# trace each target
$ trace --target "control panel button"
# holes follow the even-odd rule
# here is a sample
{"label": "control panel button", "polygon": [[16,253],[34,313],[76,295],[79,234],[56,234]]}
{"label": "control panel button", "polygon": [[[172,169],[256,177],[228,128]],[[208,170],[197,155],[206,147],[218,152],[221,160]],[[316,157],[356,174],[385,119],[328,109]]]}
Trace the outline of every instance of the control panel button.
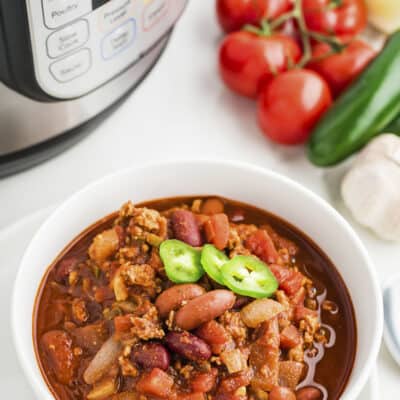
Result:
{"label": "control panel button", "polygon": [[84,15],[92,11],[92,0],[42,0],[43,11],[45,23],[48,28],[53,29],[57,28],[79,18]]}
{"label": "control panel button", "polygon": [[151,0],[149,4],[145,7],[143,16],[144,20],[143,22],[144,26],[144,30],[149,30],[160,21],[161,21],[163,17],[167,14],[169,6],[169,0]]}
{"label": "control panel button", "polygon": [[57,58],[67,53],[80,47],[86,43],[89,37],[89,26],[86,20],[82,20],[77,21],[77,22],[51,34],[47,41],[47,48],[49,57],[53,58]]}
{"label": "control panel button", "polygon": [[111,59],[114,56],[130,46],[133,43],[136,36],[136,22],[134,19],[130,19],[122,25],[109,34],[103,39],[102,46],[102,55],[105,60]]}
{"label": "control panel button", "polygon": [[128,19],[132,17],[134,13],[133,8],[133,0],[114,0],[111,2],[109,2],[100,9],[98,11],[98,19],[99,29],[104,32],[109,32],[115,28]]}
{"label": "control panel button", "polygon": [[71,55],[53,63],[50,67],[50,70],[54,78],[58,81],[62,83],[68,82],[73,80],[83,75],[90,69],[91,65],[91,53],[89,49],[83,49]]}

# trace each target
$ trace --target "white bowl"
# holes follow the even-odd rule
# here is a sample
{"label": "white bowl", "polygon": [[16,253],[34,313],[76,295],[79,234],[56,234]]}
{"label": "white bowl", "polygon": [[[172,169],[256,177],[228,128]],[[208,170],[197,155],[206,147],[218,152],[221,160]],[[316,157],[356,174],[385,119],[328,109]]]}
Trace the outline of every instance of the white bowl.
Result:
{"label": "white bowl", "polygon": [[32,315],[38,287],[47,268],[63,248],[78,234],[94,222],[118,208],[129,199],[137,202],[165,197],[188,195],[215,194],[242,201],[269,211],[285,219],[306,233],[326,252],[341,274],[350,292],[354,305],[358,329],[356,358],[352,373],[341,400],[355,400],[365,384],[377,358],[383,327],[383,308],[380,290],[373,266],[365,248],[348,223],[326,202],[298,184],[273,172],[250,165],[233,162],[199,161],[183,161],[166,163],[124,170],[95,182],[72,196],[47,219],[33,238],[23,257],[15,285],[12,306],[12,324],[15,343],[20,362],[38,398],[42,400],[55,400],[42,376],[36,360],[32,336]]}

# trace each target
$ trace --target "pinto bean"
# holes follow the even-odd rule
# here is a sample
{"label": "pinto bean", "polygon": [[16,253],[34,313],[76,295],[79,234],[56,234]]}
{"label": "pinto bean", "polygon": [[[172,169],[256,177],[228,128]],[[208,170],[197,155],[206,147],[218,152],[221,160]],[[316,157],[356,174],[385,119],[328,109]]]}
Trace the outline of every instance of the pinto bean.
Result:
{"label": "pinto bean", "polygon": [[294,392],[290,389],[285,387],[281,387],[277,386],[270,392],[269,396],[269,400],[296,400],[296,396]]}
{"label": "pinto bean", "polygon": [[201,246],[203,242],[198,224],[195,215],[191,212],[187,210],[178,210],[173,212],[171,219],[172,229],[176,238],[192,246]]}
{"label": "pinto bean", "polygon": [[210,347],[206,342],[194,335],[188,332],[176,332],[170,331],[165,338],[165,342],[170,350],[178,354],[187,359],[194,361],[203,361],[209,359],[212,355]]}
{"label": "pinto bean", "polygon": [[135,362],[144,368],[149,369],[158,368],[162,370],[167,370],[170,364],[170,356],[168,352],[163,345],[156,343],[146,343],[135,348],[132,353],[132,357]]}
{"label": "pinto bean", "polygon": [[230,291],[220,289],[222,290],[217,290],[211,291],[190,301],[179,310],[176,314],[175,322],[178,327],[185,330],[191,330],[198,327],[202,324],[212,320],[218,317],[228,310],[232,308],[237,297]]}
{"label": "pinto bean", "polygon": [[322,399],[322,395],[321,391],[317,388],[313,387],[306,387],[299,389],[296,393],[296,400],[318,400]]}
{"label": "pinto bean", "polygon": [[204,294],[206,289],[196,284],[182,284],[180,285],[175,285],[161,293],[156,300],[155,304],[158,310],[160,317],[163,318],[167,317],[170,311],[175,310],[181,306],[184,301],[192,300],[193,299]]}

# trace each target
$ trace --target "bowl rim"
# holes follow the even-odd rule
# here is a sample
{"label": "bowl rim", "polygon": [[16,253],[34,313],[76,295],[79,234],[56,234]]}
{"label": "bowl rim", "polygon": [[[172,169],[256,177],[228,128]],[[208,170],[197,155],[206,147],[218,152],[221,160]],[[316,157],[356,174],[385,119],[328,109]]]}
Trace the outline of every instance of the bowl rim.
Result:
{"label": "bowl rim", "polygon": [[[117,176],[154,168],[165,168],[189,166],[201,168],[206,165],[211,166],[245,170],[249,173],[254,173],[266,176],[298,191],[309,201],[316,203],[326,213],[335,219],[347,233],[357,248],[363,260],[373,288],[373,301],[375,305],[374,313],[377,317],[372,345],[362,370],[345,396],[341,396],[342,400],[354,400],[361,392],[373,370],[378,355],[382,340],[384,328],[383,301],[378,276],[371,258],[366,248],[359,237],[349,223],[331,204],[308,188],[288,177],[269,168],[242,161],[207,159],[198,158],[196,159],[185,159],[150,162],[137,166],[131,166],[114,171],[90,182],[64,199],[51,213],[40,226],[25,249],[19,265],[17,274],[13,287],[11,303],[11,328],[13,341],[19,363],[23,371],[36,395],[46,396],[46,400],[53,400],[54,396],[48,387],[38,365],[33,365],[26,354],[22,350],[24,339],[19,335],[18,306],[18,300],[22,294],[19,289],[20,283],[24,278],[23,273],[24,267],[27,263],[27,257],[32,250],[37,239],[57,215],[62,214],[69,204],[97,186]],[[352,379],[350,374],[349,382]],[[31,345],[34,346],[33,339]]]}

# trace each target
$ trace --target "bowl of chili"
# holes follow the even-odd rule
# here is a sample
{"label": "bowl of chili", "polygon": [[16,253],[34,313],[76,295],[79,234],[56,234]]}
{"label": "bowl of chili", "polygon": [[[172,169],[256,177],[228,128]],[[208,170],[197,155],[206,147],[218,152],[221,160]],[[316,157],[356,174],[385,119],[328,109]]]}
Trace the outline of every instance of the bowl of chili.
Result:
{"label": "bowl of chili", "polygon": [[211,399],[304,399],[355,399],[365,384],[376,359],[382,336],[383,312],[378,280],[366,250],[347,222],[327,203],[300,185],[271,171],[238,162],[180,161],[124,170],[95,182],[68,199],[43,224],[24,253],[14,288],[12,311],[13,335],[20,363],[37,396],[46,400],[105,399],[120,400],[141,398]]}

